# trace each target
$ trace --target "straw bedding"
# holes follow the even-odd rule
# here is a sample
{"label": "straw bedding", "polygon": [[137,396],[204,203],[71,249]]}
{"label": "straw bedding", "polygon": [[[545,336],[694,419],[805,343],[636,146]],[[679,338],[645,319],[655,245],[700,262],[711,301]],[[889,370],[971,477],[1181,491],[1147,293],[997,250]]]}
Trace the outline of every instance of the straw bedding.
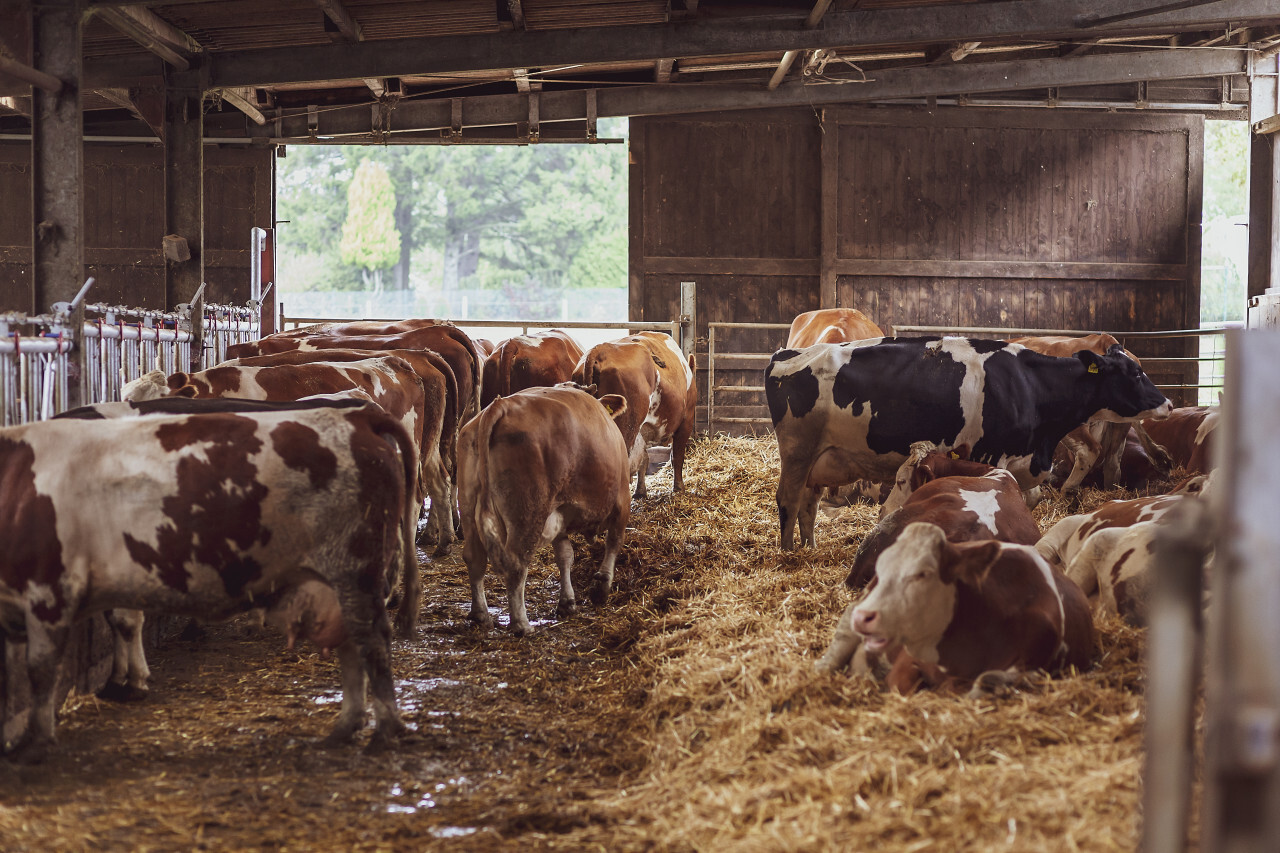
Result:
{"label": "straw bedding", "polygon": [[[542,621],[534,635],[519,641],[501,629],[485,634],[465,622],[469,597],[461,554],[423,564],[426,597],[419,639],[396,642],[396,672],[404,718],[417,730],[392,753],[318,747],[338,708],[337,666],[308,652],[290,652],[246,621],[218,627],[199,643],[172,640],[153,658],[152,696],[140,705],[118,706],[76,696],[63,708],[59,752],[41,768],[0,767],[0,835],[7,849],[500,849],[518,843],[538,849],[671,850],[1131,850],[1137,841],[1142,714],[1141,633],[1113,619],[1100,622],[1099,665],[1091,672],[1059,680],[1036,677],[1005,695],[978,700],[928,693],[907,697],[882,692],[873,682],[812,671],[850,594],[841,585],[856,544],[875,521],[875,508],[854,506],[819,518],[818,548],[780,555],[774,501],[777,461],[774,439],[712,437],[691,446],[684,494],[671,495],[669,471],[650,479],[650,498],[637,504],[610,603],[563,621]],[[557,579],[549,551],[539,554],[529,582],[530,618],[553,614]],[[1124,494],[1111,492],[1043,503],[1036,514],[1045,530],[1057,518]],[[601,544],[580,542],[575,582],[582,602]],[[503,586],[490,574],[491,603],[506,613]]]}

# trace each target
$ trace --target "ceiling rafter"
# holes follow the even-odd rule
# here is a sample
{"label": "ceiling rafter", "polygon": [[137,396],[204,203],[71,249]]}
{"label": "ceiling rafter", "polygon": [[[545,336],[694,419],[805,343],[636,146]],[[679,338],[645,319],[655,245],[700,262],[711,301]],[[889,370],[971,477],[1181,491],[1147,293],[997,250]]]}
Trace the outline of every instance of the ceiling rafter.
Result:
{"label": "ceiling rafter", "polygon": [[308,81],[510,69],[514,67],[548,67],[578,63],[675,60],[686,57],[838,47],[842,49],[875,47],[883,44],[920,45],[973,41],[1071,39],[1193,28],[1216,29],[1230,20],[1280,21],[1280,10],[1273,0],[1234,0],[1152,15],[1135,22],[1081,28],[1076,19],[1096,9],[1096,0],[1006,0],[992,3],[905,8],[882,8],[826,14],[819,29],[796,27],[797,18],[694,19],[673,27],[661,24],[555,30],[516,30],[495,38],[488,34],[389,40],[348,45],[339,57],[323,47],[233,51],[218,54],[209,64],[212,86],[270,85]]}
{"label": "ceiling rafter", "polygon": [[327,20],[335,30],[335,34],[351,42],[363,42],[363,32],[360,24],[356,22],[340,0],[315,0],[316,4],[323,12]]}
{"label": "ceiling rafter", "polygon": [[166,21],[144,6],[133,5],[116,7],[95,7],[95,14],[114,28],[180,71],[189,71],[193,61],[203,53],[203,47],[186,33]]}
{"label": "ceiling rafter", "polygon": [[[1242,51],[1148,51],[1087,56],[1070,60],[1052,59],[1018,60],[954,66],[925,66],[877,70],[874,81],[808,85],[795,82],[770,92],[754,84],[725,85],[707,88],[651,85],[595,90],[596,112],[599,117],[668,114],[825,104],[854,103],[891,99],[993,93],[1028,88],[1087,86],[1245,73],[1248,60]],[[455,126],[451,105],[458,102],[467,127],[495,127],[529,121],[529,96],[514,94],[403,102],[394,114],[391,132],[449,131]],[[586,120],[588,99],[582,91],[541,92],[537,115],[542,125]],[[371,122],[367,108],[332,109],[320,115],[315,135],[321,138],[369,134]],[[310,135],[305,111],[293,111],[279,118],[278,125],[250,132],[268,138],[304,138]]]}

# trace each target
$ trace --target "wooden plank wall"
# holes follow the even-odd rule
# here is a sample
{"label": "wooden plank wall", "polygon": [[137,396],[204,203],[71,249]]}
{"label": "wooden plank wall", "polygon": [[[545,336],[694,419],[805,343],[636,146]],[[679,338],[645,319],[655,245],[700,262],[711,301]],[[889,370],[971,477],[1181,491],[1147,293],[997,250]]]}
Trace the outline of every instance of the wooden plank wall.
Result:
{"label": "wooden plank wall", "polygon": [[[165,295],[164,263],[160,248],[164,230],[164,181],[162,151],[158,145],[113,145],[93,143],[85,147],[86,228],[85,275],[96,277],[89,300],[154,309],[172,309]],[[211,145],[205,150],[205,253],[206,301],[242,304],[249,298],[249,228],[273,226],[274,159],[270,149]],[[32,228],[30,146],[24,143],[0,144],[0,212],[0,310],[32,311],[30,277]]]}
{"label": "wooden plank wall", "polygon": [[[1202,170],[1202,117],[1159,114],[1110,115],[1051,111],[839,107],[833,109],[638,119],[632,122],[632,318],[666,319],[675,314],[679,280],[697,281],[700,365],[705,368],[707,322],[788,322],[800,311],[835,305],[858,307],[887,329],[891,324],[1068,328],[1138,331],[1196,327],[1199,314],[1199,230]],[[1190,356],[1192,344],[1133,341],[1130,348],[1145,356]],[[759,372],[717,370],[717,383],[760,385]],[[765,350],[783,334],[741,332],[736,344]],[[1152,370],[1158,382],[1182,382],[1182,371]],[[764,414],[758,402],[731,414]]]}

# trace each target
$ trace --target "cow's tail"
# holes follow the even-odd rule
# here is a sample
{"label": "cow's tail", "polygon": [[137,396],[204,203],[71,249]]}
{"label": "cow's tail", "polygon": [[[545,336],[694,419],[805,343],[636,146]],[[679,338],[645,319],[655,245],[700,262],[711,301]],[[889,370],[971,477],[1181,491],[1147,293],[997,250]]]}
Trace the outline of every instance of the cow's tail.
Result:
{"label": "cow's tail", "polygon": [[472,398],[466,402],[465,410],[460,422],[464,423],[479,413],[480,409],[481,388],[483,379],[483,361],[473,340],[464,332],[454,326],[450,334],[466,347],[473,379]]}
{"label": "cow's tail", "polygon": [[504,397],[495,400],[478,415],[481,420],[476,426],[483,440],[475,442],[476,470],[483,472],[483,476],[475,478],[476,490],[474,505],[467,508],[473,515],[476,530],[474,535],[480,536],[491,562],[498,566],[499,557],[506,552],[506,526],[500,512],[494,511],[494,497],[491,481],[493,474],[489,462],[490,443],[496,426],[507,403]]}
{"label": "cow's tail", "polygon": [[417,509],[415,505],[418,473],[417,448],[403,424],[387,415],[373,421],[372,429],[376,435],[396,448],[399,452],[404,478],[404,488],[400,537],[401,542],[403,598],[397,613],[396,624],[397,634],[402,637],[411,637],[416,629],[421,596],[421,586],[416,555],[416,533]]}

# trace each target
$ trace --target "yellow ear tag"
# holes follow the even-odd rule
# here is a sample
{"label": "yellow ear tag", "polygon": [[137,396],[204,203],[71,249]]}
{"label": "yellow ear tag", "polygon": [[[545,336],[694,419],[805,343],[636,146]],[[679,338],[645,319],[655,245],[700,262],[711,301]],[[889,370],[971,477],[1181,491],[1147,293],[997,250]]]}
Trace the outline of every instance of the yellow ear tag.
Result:
{"label": "yellow ear tag", "polygon": [[1090,364],[1087,369],[1089,373],[1096,374],[1100,372],[1098,366],[1095,364]]}
{"label": "yellow ear tag", "polygon": [[950,458],[954,459],[958,459],[960,458],[957,453],[953,452],[950,453]]}

